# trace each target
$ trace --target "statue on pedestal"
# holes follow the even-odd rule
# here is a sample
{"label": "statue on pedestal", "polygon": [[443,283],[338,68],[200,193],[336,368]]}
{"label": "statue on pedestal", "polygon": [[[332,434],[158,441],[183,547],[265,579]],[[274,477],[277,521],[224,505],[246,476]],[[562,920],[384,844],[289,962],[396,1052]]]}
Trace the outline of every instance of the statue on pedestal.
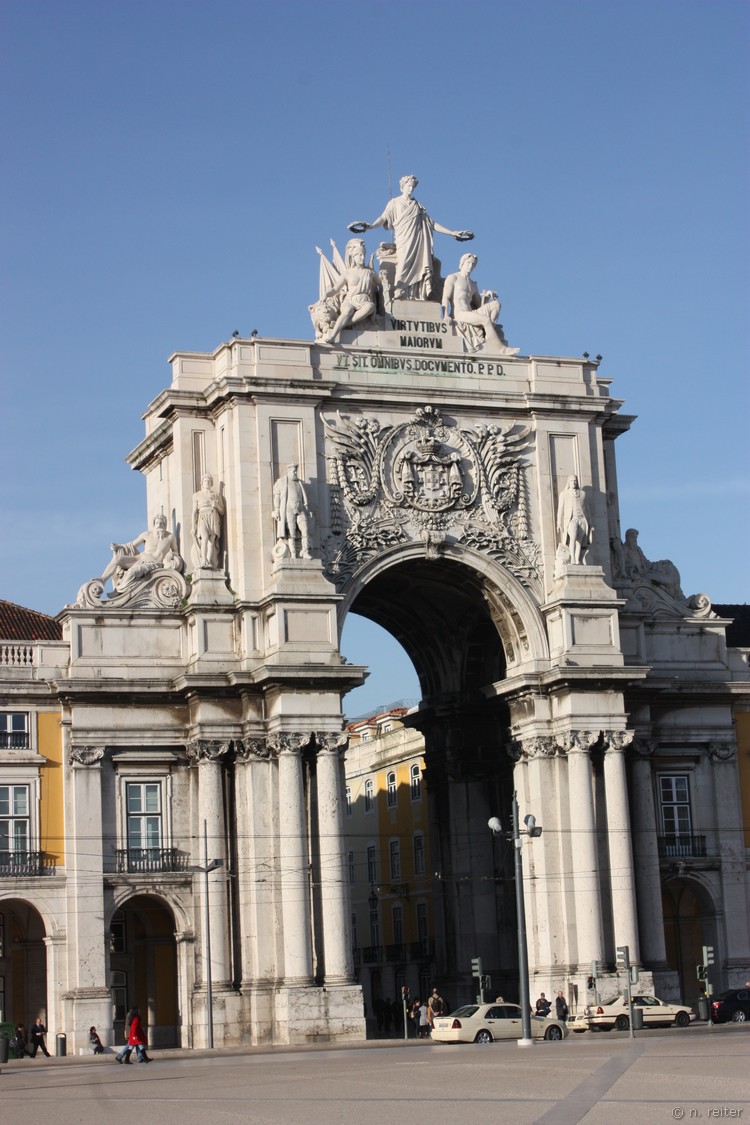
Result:
{"label": "statue on pedestal", "polygon": [[414,175],[405,175],[400,181],[401,195],[389,201],[383,213],[371,223],[357,222],[349,224],[349,230],[356,234],[381,227],[393,231],[396,248],[396,265],[394,286],[390,296],[399,299],[415,299],[420,300],[439,299],[439,266],[433,255],[433,231],[451,236],[460,241],[472,240],[474,236],[471,231],[450,230],[431,218],[424,207],[412,196],[418,181]]}
{"label": "statue on pedestal", "polygon": [[477,263],[477,256],[468,252],[461,257],[458,272],[449,275],[445,280],[442,303],[443,309],[443,319],[448,322],[453,320],[458,331],[463,337],[469,350],[477,351],[496,330],[495,326],[499,315],[501,306],[496,293],[488,290],[480,292],[475,281],[471,278],[471,274]]}
{"label": "statue on pedestal", "polygon": [[298,466],[293,463],[288,466],[286,473],[275,482],[273,490],[273,517],[276,524],[277,540],[273,555],[278,558],[289,557],[298,558],[296,541],[298,533],[301,543],[299,558],[310,559],[310,532],[312,517],[304,484],[298,478]]}
{"label": "statue on pedestal", "polygon": [[201,490],[193,495],[193,515],[192,522],[193,544],[193,566],[214,569],[219,569],[219,548],[225,505],[223,497],[213,489],[213,477],[207,473],[202,477]]}
{"label": "statue on pedestal", "polygon": [[345,268],[337,283],[321,295],[321,301],[330,303],[332,299],[341,294],[338,316],[333,325],[322,337],[324,342],[332,343],[336,341],[344,328],[366,319],[376,311],[379,286],[379,279],[372,267],[365,265],[366,250],[364,242],[357,237],[348,241],[345,251]]}
{"label": "statue on pedestal", "polygon": [[570,475],[567,484],[560,496],[557,515],[557,527],[561,549],[568,554],[570,562],[577,565],[583,563],[583,555],[590,543],[593,530],[590,525],[585,508],[583,495],[576,475]]}
{"label": "statue on pedestal", "polygon": [[[121,544],[110,544],[113,556],[99,580],[103,586],[111,576],[114,590],[121,592],[159,569],[169,569],[181,572],[184,568],[184,560],[180,557],[176,539],[167,529],[167,519],[162,513],[154,518],[152,530],[143,532],[133,541]],[[143,552],[137,549],[143,544]]]}

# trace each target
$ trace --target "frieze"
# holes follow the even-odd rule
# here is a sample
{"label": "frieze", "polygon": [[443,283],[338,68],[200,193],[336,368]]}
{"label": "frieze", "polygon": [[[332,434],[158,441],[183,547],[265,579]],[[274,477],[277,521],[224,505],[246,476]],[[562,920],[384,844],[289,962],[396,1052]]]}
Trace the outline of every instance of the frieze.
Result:
{"label": "frieze", "polygon": [[389,426],[372,417],[347,417],[323,418],[327,441],[331,498],[332,532],[324,548],[328,576],[341,585],[369,559],[398,544],[422,541],[427,558],[436,558],[444,544],[458,541],[500,560],[527,585],[539,583],[540,549],[530,538],[527,489],[523,457],[531,440],[530,427],[513,422],[503,425],[476,425],[469,430],[443,418],[437,409],[427,404],[402,423]]}
{"label": "frieze", "polygon": [[89,766],[99,762],[103,759],[105,750],[103,746],[95,746],[77,745],[71,747],[69,755],[69,765]]}

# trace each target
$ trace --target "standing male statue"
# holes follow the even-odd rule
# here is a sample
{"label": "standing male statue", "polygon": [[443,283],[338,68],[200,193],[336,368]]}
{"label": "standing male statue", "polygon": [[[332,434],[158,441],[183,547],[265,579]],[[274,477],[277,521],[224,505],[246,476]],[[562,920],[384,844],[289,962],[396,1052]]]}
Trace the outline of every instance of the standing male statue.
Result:
{"label": "standing male statue", "polygon": [[557,515],[557,527],[561,546],[567,549],[571,562],[579,565],[582,561],[582,554],[589,544],[592,530],[585,511],[583,495],[576,475],[571,475],[568,479],[567,485],[560,496]]}
{"label": "standing male statue", "polygon": [[225,513],[225,503],[223,497],[213,489],[213,477],[206,473],[202,478],[200,490],[194,494],[192,527],[193,539],[193,564],[197,567],[219,569],[219,547],[222,525],[222,519]]}
{"label": "standing male statue", "polygon": [[390,200],[382,214],[371,223],[361,222],[350,223],[348,229],[357,234],[380,227],[393,231],[396,247],[396,275],[393,295],[397,298],[427,300],[433,295],[438,272],[433,255],[433,231],[451,236],[460,241],[468,241],[474,238],[473,232],[450,230],[432,219],[424,207],[412,195],[418,183],[416,176],[409,174],[400,179],[401,196]]}
{"label": "standing male statue", "polygon": [[471,274],[477,263],[477,256],[468,252],[462,256],[459,263],[459,271],[448,276],[445,281],[442,303],[444,320],[450,321],[452,312],[452,318],[471,350],[476,351],[494,333],[501,306],[496,293],[492,291],[480,291]]}
{"label": "standing male statue", "polygon": [[276,523],[277,549],[274,553],[279,554],[278,548],[282,548],[283,552],[293,558],[297,558],[296,541],[298,530],[301,541],[300,558],[310,559],[310,528],[312,517],[309,507],[305,486],[298,480],[298,465],[293,463],[288,466],[286,473],[275,482],[273,490],[273,517]]}

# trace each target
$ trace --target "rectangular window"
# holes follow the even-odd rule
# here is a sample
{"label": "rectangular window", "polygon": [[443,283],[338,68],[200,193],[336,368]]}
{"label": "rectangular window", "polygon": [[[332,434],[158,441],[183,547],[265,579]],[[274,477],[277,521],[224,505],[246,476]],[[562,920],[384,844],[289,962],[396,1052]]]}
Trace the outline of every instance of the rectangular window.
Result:
{"label": "rectangular window", "polygon": [[420,942],[426,941],[428,937],[428,930],[427,907],[427,903],[418,903],[416,907],[417,925],[417,932]]}
{"label": "rectangular window", "polygon": [[393,935],[393,941],[395,945],[402,945],[404,940],[403,919],[403,908],[399,905],[394,905],[392,911]]}
{"label": "rectangular window", "polygon": [[5,712],[0,714],[0,749],[29,749],[29,717],[27,713],[17,713]]}
{"label": "rectangular window", "polygon": [[374,783],[372,779],[368,779],[365,783],[364,791],[365,805],[365,812],[370,813],[374,811]]}
{"label": "rectangular window", "polygon": [[400,844],[398,840],[392,840],[389,844],[390,872],[391,881],[400,881],[401,877],[400,852]]}
{"label": "rectangular window", "polygon": [[349,818],[352,816],[352,794],[351,787],[347,786],[345,790],[345,794],[346,814]]}
{"label": "rectangular window", "polygon": [[159,861],[162,845],[162,815],[161,784],[157,782],[131,783],[126,784],[128,857],[130,865],[142,862],[147,866]]}
{"label": "rectangular window", "polygon": [[387,774],[387,807],[392,808],[396,807],[397,803],[397,784],[395,771],[392,771]]}
{"label": "rectangular window", "polygon": [[692,823],[688,779],[688,775],[677,775],[669,776],[661,775],[659,779],[659,785],[663,830],[666,837],[689,837],[692,833]]}
{"label": "rectangular window", "polygon": [[352,946],[355,950],[358,946],[357,916],[356,912],[352,912],[351,917]]}
{"label": "rectangular window", "polygon": [[370,930],[370,943],[372,947],[378,947],[380,944],[380,931],[378,910],[376,907],[374,910],[370,910],[369,916]]}
{"label": "rectangular window", "polygon": [[355,854],[353,850],[348,850],[348,861],[349,883],[354,885],[355,881]]}
{"label": "rectangular window", "polygon": [[414,871],[415,875],[424,875],[425,871],[424,837],[421,833],[414,836]]}
{"label": "rectangular window", "polygon": [[370,884],[376,884],[378,880],[377,863],[377,853],[376,846],[372,845],[367,847],[367,862],[368,880]]}
{"label": "rectangular window", "polygon": [[8,862],[10,856],[29,852],[30,844],[30,794],[28,785],[0,785],[0,862]]}

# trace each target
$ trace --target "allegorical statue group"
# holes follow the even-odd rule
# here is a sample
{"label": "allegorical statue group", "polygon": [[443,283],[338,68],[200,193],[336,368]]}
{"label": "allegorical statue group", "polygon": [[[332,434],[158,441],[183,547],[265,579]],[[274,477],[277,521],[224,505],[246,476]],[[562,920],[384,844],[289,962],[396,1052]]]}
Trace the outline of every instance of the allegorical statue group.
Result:
{"label": "allegorical statue group", "polygon": [[[413,194],[418,182],[413,174],[400,179],[401,194],[388,202],[382,214],[372,222],[357,221],[348,225],[355,236],[381,227],[392,232],[393,242],[382,243],[368,263],[365,242],[358,236],[347,241],[343,260],[333,242],[333,260],[329,261],[320,249],[321,263],[320,298],[310,309],[317,340],[323,343],[336,343],[345,329],[378,316],[396,300],[432,301],[441,303],[443,321],[453,325],[469,351],[479,351],[494,337],[496,345],[509,355],[518,350],[508,348],[497,322],[501,306],[495,291],[480,290],[471,275],[477,263],[476,254],[468,253],[461,257],[458,270],[443,280],[440,273],[440,263],[434,254],[434,232],[444,234],[463,242],[475,238],[471,231],[450,229],[435,221]],[[373,267],[374,256],[379,260],[379,273]]]}

